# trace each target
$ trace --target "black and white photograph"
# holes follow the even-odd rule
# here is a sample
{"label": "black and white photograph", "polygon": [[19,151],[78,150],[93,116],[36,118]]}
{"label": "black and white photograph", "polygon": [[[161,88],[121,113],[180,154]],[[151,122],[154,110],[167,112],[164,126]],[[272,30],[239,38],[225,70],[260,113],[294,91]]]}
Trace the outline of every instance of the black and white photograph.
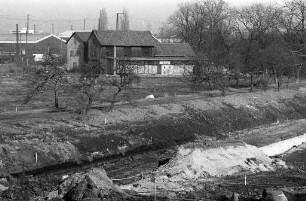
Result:
{"label": "black and white photograph", "polygon": [[0,201],[306,201],[306,0],[46,0],[0,0]]}

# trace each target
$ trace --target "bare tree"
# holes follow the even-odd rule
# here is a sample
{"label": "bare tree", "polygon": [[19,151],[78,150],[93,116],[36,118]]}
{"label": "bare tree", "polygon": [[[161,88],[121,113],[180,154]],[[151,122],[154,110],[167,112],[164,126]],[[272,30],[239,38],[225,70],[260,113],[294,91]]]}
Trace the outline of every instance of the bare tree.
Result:
{"label": "bare tree", "polygon": [[103,70],[100,66],[92,66],[88,65],[83,68],[82,69],[81,75],[78,83],[73,85],[73,89],[78,93],[79,92],[86,96],[87,102],[86,106],[83,112],[84,115],[86,115],[91,107],[93,102],[96,97],[99,97],[100,94],[103,90],[103,85],[98,85],[98,79]]}
{"label": "bare tree", "polygon": [[104,83],[104,84],[112,87],[115,91],[110,101],[111,103],[110,107],[110,111],[112,111],[114,107],[116,102],[118,102],[118,97],[120,93],[127,90],[132,88],[132,84],[138,81],[139,77],[134,73],[134,69],[130,62],[131,61],[127,58],[121,58],[117,60],[116,73],[119,77],[111,77],[105,78]]}
{"label": "bare tree", "polygon": [[68,83],[67,79],[65,75],[67,71],[66,67],[62,63],[62,58],[58,55],[50,53],[44,55],[42,66],[38,68],[34,68],[28,79],[27,85],[28,91],[24,100],[24,104],[28,103],[35,96],[39,93],[45,92],[49,90],[52,90],[54,94],[54,107],[59,109],[59,103],[58,99],[60,90],[64,85]]}
{"label": "bare tree", "polygon": [[129,16],[128,12],[126,8],[124,8],[122,12],[123,13],[120,22],[121,20],[121,30],[124,31],[130,30],[130,25]]}
{"label": "bare tree", "polygon": [[108,20],[107,13],[105,9],[106,8],[102,8],[101,10],[100,8],[100,13],[98,23],[98,30],[107,30],[108,28]]}
{"label": "bare tree", "polygon": [[237,20],[236,29],[240,39],[239,47],[237,49],[240,53],[241,57],[242,69],[244,73],[248,73],[250,76],[251,85],[250,86],[250,91],[253,91],[254,77],[260,71],[264,71],[263,67],[260,60],[258,59],[262,51],[267,45],[266,34],[277,30],[279,20],[281,12],[278,8],[273,6],[261,4],[254,4],[244,7],[237,11]]}
{"label": "bare tree", "polygon": [[306,51],[305,46],[305,37],[306,15],[306,0],[293,0],[291,1],[287,1],[284,6],[282,15],[280,19],[280,28],[284,33],[284,38],[287,43],[289,49],[293,52],[296,57],[295,71],[296,81],[298,82],[300,78],[300,72],[304,67]]}

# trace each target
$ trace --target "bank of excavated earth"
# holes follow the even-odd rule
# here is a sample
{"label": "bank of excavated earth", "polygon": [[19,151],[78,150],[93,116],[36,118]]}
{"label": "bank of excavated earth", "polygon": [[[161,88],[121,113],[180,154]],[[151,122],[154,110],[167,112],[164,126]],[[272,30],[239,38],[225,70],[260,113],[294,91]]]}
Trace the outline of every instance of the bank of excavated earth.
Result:
{"label": "bank of excavated earth", "polygon": [[[78,165],[125,155],[177,145],[197,139],[207,140],[207,146],[213,146],[213,141],[231,138],[240,139],[240,133],[235,131],[266,125],[306,118],[306,96],[304,89],[299,90],[264,91],[255,93],[242,93],[212,98],[200,94],[193,95],[169,97],[151,100],[139,100],[137,105],[132,106],[124,104],[120,105],[112,112],[106,112],[100,109],[92,109],[86,118],[74,113],[68,112],[29,111],[0,113],[2,133],[0,137],[0,171],[2,176],[30,171],[31,174],[49,169],[62,167],[59,164]],[[269,144],[259,137],[257,142],[249,140],[249,144],[257,145],[259,140],[262,145]],[[293,135],[305,133],[306,128],[302,128]],[[290,137],[283,134],[283,138]]]}

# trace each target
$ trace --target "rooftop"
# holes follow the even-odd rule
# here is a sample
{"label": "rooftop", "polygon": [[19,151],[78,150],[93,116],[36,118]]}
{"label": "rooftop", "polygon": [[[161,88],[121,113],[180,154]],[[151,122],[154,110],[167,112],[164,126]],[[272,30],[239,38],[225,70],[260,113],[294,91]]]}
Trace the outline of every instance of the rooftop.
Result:
{"label": "rooftop", "polygon": [[82,42],[86,42],[91,34],[91,32],[75,32],[67,39],[67,43],[73,36],[77,36]]}
{"label": "rooftop", "polygon": [[153,37],[149,31],[102,31],[94,30],[93,33],[95,34],[101,45],[110,46],[114,46],[112,45],[119,46],[149,46],[153,47],[156,43]]}
{"label": "rooftop", "polygon": [[[30,43],[35,43],[50,37],[54,37],[60,40],[63,40],[57,36],[56,36],[52,34],[28,34],[27,37],[27,42]],[[3,43],[16,43],[16,34],[0,34],[0,42]],[[26,41],[26,35],[22,34],[22,36],[20,33],[19,38],[19,43],[25,43]]]}
{"label": "rooftop", "polygon": [[195,57],[195,54],[191,47],[188,43],[157,43],[156,45],[157,51],[157,55],[155,56],[164,57],[162,56],[169,57]]}

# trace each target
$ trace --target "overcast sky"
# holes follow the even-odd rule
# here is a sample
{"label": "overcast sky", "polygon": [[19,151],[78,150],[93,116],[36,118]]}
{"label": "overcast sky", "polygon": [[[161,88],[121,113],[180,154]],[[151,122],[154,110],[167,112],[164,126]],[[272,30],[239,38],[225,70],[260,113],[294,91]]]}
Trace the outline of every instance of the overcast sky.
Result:
{"label": "overcast sky", "polygon": [[[129,11],[130,19],[130,28],[136,30],[146,30],[150,25],[152,33],[157,33],[161,25],[176,8],[178,3],[187,2],[191,0],[0,0],[0,33],[7,33],[11,29],[15,29],[17,22],[21,28],[26,26],[26,16],[28,12],[30,15],[30,28],[33,29],[35,23],[37,31],[51,32],[52,23],[54,26],[55,35],[64,31],[72,28],[75,30],[83,29],[85,20],[86,29],[92,29],[97,28],[97,21],[100,7],[104,7],[107,11],[109,23],[109,29],[115,29],[116,13],[121,12],[124,7]],[[225,0],[230,6],[242,6],[257,2],[274,3],[284,1],[282,0]]]}

